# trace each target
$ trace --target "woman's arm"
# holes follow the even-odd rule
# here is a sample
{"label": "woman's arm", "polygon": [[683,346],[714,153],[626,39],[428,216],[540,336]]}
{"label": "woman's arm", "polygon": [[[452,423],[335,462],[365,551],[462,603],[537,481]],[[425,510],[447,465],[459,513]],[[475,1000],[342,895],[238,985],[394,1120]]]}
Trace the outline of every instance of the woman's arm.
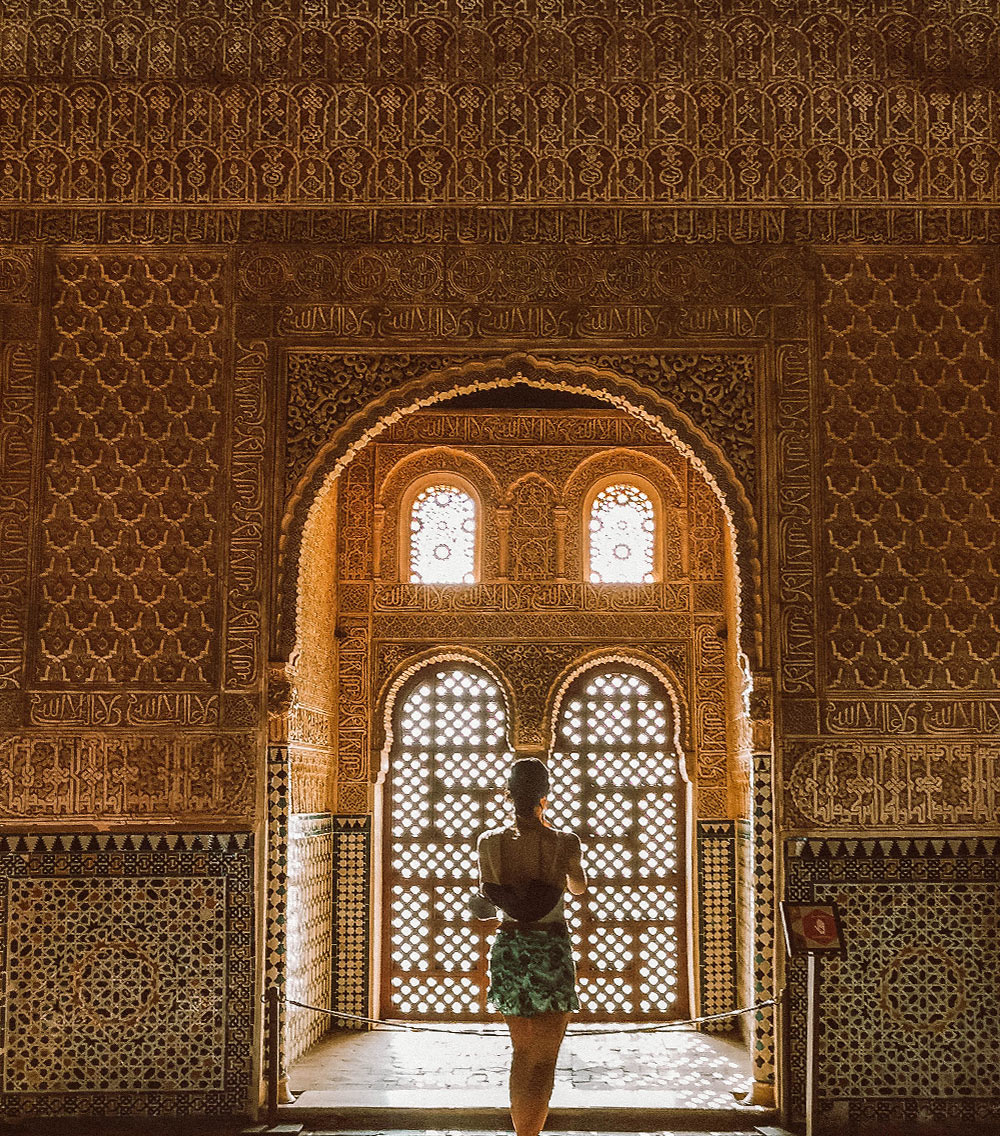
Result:
{"label": "woman's arm", "polygon": [[488,839],[491,834],[488,831],[480,834],[477,841],[477,861],[480,890],[484,882],[495,882],[491,868],[489,853]]}
{"label": "woman's arm", "polygon": [[484,850],[486,834],[481,834],[477,842],[477,854],[479,889],[469,897],[468,910],[473,919],[484,921],[497,919],[497,912],[495,906],[482,892],[484,882]]}
{"label": "woman's arm", "polygon": [[566,880],[569,891],[574,895],[580,895],[586,891],[588,884],[586,872],[582,863],[582,848],[578,837],[574,834],[569,834],[567,857]]}

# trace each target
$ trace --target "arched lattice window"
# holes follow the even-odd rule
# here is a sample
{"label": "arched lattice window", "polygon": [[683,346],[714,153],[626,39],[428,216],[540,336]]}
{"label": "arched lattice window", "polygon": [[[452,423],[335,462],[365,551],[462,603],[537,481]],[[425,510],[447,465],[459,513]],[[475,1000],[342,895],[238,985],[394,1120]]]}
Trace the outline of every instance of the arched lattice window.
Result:
{"label": "arched lattice window", "polygon": [[417,674],[403,687],[393,710],[393,742],[386,781],[384,895],[385,920],[382,1007],[389,1017],[442,1018],[478,1018],[486,1015],[486,925],[469,920],[467,906],[476,882],[475,845],[480,831],[506,823],[502,785],[513,758],[507,742],[507,708],[498,682],[485,672],[462,662],[433,665]]}
{"label": "arched lattice window", "polygon": [[619,664],[604,664],[577,677],[566,691],[559,710],[555,751],[551,758],[553,824],[580,832],[590,881],[589,893],[566,906],[578,931],[578,970],[582,1017],[599,1020],[619,1017],[666,1020],[687,1015],[684,849],[684,788],[674,747],[671,705],[664,687],[645,671]]}
{"label": "arched lattice window", "polygon": [[413,499],[409,521],[409,580],[418,583],[474,583],[476,578],[476,502],[468,492],[454,484],[440,483],[422,488]]}
{"label": "arched lattice window", "polygon": [[655,579],[655,546],[656,520],[651,497],[636,485],[620,482],[605,487],[596,494],[591,505],[589,517],[589,579],[593,583],[622,582],[649,582]]}

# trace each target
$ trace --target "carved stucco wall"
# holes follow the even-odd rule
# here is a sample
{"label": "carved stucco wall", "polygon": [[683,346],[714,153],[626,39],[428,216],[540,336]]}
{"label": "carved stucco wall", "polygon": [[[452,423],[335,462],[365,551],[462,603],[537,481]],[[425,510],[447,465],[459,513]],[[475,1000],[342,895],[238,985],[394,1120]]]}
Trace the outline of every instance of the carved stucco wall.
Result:
{"label": "carved stucco wall", "polygon": [[[999,484],[996,442],[988,433],[998,411],[995,256],[919,250],[876,253],[856,250],[825,254],[820,267],[818,421],[812,448],[818,521],[814,533],[818,572],[817,616],[823,632],[817,656],[815,700],[802,689],[784,703],[785,829],[856,836],[874,833],[895,836],[894,842],[856,844],[831,839],[789,847],[799,856],[788,863],[793,897],[843,903],[850,959],[827,966],[827,997],[854,1022],[862,1015],[859,999],[874,1008],[869,1027],[875,1061],[855,1057],[832,1030],[822,1046],[820,1091],[824,1115],[839,1126],[935,1120],[994,1123],[998,1117],[995,1038],[977,1027],[976,998],[994,932],[972,913],[995,892],[986,846],[962,836],[997,832],[996,772],[1000,754],[1000,704],[996,699]],[[803,973],[795,967],[790,974],[793,1020],[801,1022]],[[878,1054],[891,1045],[895,1075],[886,1079]],[[948,843],[901,839],[906,834],[957,837]],[[800,890],[813,867],[818,887]],[[801,1101],[801,1080],[794,1080],[793,1102]],[[869,977],[870,987],[856,981],[859,966]],[[938,879],[969,881],[942,889]]]}
{"label": "carved stucco wall", "polygon": [[786,705],[785,758],[788,780],[787,823],[802,828],[976,829],[993,825],[1000,703],[997,699],[997,460],[988,425],[997,414],[996,257],[918,252],[909,255],[848,253],[824,257],[821,270],[819,428],[813,451],[822,520],[817,536],[821,587],[818,612],[824,632],[818,667],[819,702],[798,698]]}
{"label": "carved stucco wall", "polygon": [[[229,824],[250,813],[246,767],[257,740],[254,664],[240,643],[254,641],[254,590],[268,563],[260,533],[265,397],[278,398],[268,337],[277,327],[283,298],[228,301],[220,273],[230,254],[181,247],[159,253],[66,252],[43,279],[41,249],[7,250],[2,314],[8,337],[3,353],[5,510],[2,554],[5,571],[3,741],[18,772],[7,781],[7,825],[195,823],[207,816]],[[992,252],[927,249],[842,250],[813,270],[793,256],[730,248],[710,253],[659,248],[647,255],[694,267],[686,324],[673,323],[673,334],[703,346],[714,319],[754,319],[725,331],[767,329],[742,341],[761,360],[763,383],[752,405],[692,402],[691,371],[671,370],[673,395],[755,477],[761,529],[773,533],[764,571],[774,595],[762,642],[776,672],[775,712],[788,786],[784,824],[802,830],[958,832],[991,827],[996,708],[981,644],[989,626],[994,549],[982,536],[995,517],[995,471],[989,445],[974,432],[996,404]],[[175,653],[163,665],[199,670],[213,682],[81,689],[65,678],[77,646],[114,619],[128,619],[120,588],[159,587],[154,546],[127,572],[126,524],[109,536],[101,527],[101,508],[130,508],[126,483],[87,491],[95,469],[108,476],[121,441],[98,432],[109,399],[129,397],[129,375],[139,373],[151,401],[163,390],[193,415],[218,396],[233,418],[232,448],[215,450],[203,468],[240,469],[240,477],[212,474],[244,514],[202,495],[231,525],[230,545],[251,573],[233,571],[233,556],[215,552],[221,567],[192,608],[192,626],[216,620],[209,598],[228,587],[226,611],[247,613],[231,631],[216,628],[206,657],[186,662],[177,631],[163,636]],[[911,460],[930,511],[905,526],[920,560],[895,558],[879,578],[902,577],[902,601],[883,600],[875,640],[882,644],[875,689],[858,690],[861,655],[848,659],[853,623],[868,617],[863,593],[875,585],[859,554],[876,526],[879,548],[892,545],[908,504],[907,486],[878,482],[904,431],[928,435]],[[131,364],[124,345],[107,348],[71,323],[135,320],[131,303],[152,316],[151,352],[176,376],[189,306],[198,311],[190,395],[157,384],[157,360]],[[390,390],[416,369],[468,356],[367,355],[333,349],[350,383],[330,386],[331,405],[350,413],[371,392]],[[107,456],[67,484],[51,447],[60,429]],[[176,436],[184,411],[161,440],[155,416],[141,410],[126,421],[147,460]],[[43,604],[43,578],[51,590],[63,580],[80,594],[62,657],[56,608]],[[108,656],[95,655],[93,666],[158,668],[158,656],[142,661],[139,637],[122,631]],[[142,525],[143,510],[162,523],[163,490],[143,490],[135,544],[157,535]],[[139,616],[171,620],[168,591],[183,578],[183,565]],[[658,362],[647,353],[622,366],[642,384],[650,383]],[[187,512],[167,529],[180,552],[199,519]],[[238,334],[227,348],[213,329],[219,302]],[[794,275],[778,292],[757,267],[771,262]],[[599,254],[585,254],[590,290],[606,287]],[[923,670],[919,690],[899,668],[898,659],[914,652]],[[290,389],[289,455],[295,455],[301,413]],[[141,797],[128,778],[138,754],[148,765]],[[408,330],[440,345],[438,316]],[[91,290],[78,300],[69,273],[80,266]],[[277,250],[281,264],[306,264],[301,249]],[[538,313],[544,302],[509,299],[510,310]],[[807,339],[813,317],[821,353],[813,357]],[[77,401],[80,435],[65,412],[71,397]],[[213,351],[223,353],[222,378],[211,378]],[[946,577],[958,541],[960,580]],[[303,310],[343,304],[333,293]],[[51,352],[57,366],[41,372],[40,350]],[[408,311],[431,313],[435,306],[414,298]],[[325,414],[322,388],[312,387],[317,415]],[[923,603],[930,608],[931,638],[920,623]],[[590,359],[612,366],[612,346]],[[960,488],[964,505],[948,498],[949,482]],[[39,314],[42,297],[52,304],[53,318]],[[810,307],[810,278],[823,301]],[[96,365],[105,358],[116,364],[108,375]],[[89,365],[74,342],[95,353]],[[943,521],[951,534],[935,545]]]}
{"label": "carved stucco wall", "polygon": [[[269,609],[266,583],[280,537],[268,521],[344,419],[421,371],[524,351],[614,368],[677,405],[724,453],[752,498],[762,563],[756,667],[774,680],[773,700],[754,725],[778,737],[777,805],[783,832],[829,836],[994,833],[998,711],[988,639],[996,636],[996,456],[979,430],[996,412],[996,249],[1000,239],[996,10],[980,0],[814,7],[776,0],[730,7],[708,0],[645,12],[525,3],[496,21],[471,4],[460,13],[363,6],[346,19],[313,2],[240,16],[209,1],[192,17],[167,3],[106,13],[68,3],[59,15],[13,0],[0,30],[0,471],[0,728],[3,825],[8,829],[248,827],[261,793],[261,624],[268,615],[282,666],[293,643],[295,576]],[[669,389],[656,388],[664,353],[704,357],[726,349],[754,357],[754,400],[720,387],[708,401],[692,370],[671,368]],[[343,376],[298,403],[285,352],[332,351]],[[920,1051],[905,1076],[938,1076],[916,1110],[955,1098],[944,1060]],[[948,1025],[985,1061],[979,1025],[965,1012]],[[755,812],[771,807],[769,764],[755,762]],[[187,1083],[155,1108],[201,1107],[201,1089]],[[766,901],[752,912],[758,945],[771,935]],[[878,1094],[867,1073],[850,1083],[857,1102]],[[177,514],[170,480],[196,481]],[[236,988],[226,1006],[249,1019],[249,997]],[[769,849],[754,845],[756,877],[769,875]],[[281,556],[297,564],[296,531],[286,529]],[[916,872],[936,853],[904,846]],[[42,948],[57,936],[42,918],[33,929]],[[234,1066],[225,1107],[241,1096]],[[309,808],[327,792],[313,776]],[[948,941],[965,916],[935,930]]]}
{"label": "carved stucco wall", "polygon": [[124,6],[105,13],[72,1],[55,13],[18,0],[10,5],[0,49],[10,158],[0,170],[0,195],[14,201],[291,203],[676,202],[996,202],[998,19],[994,7],[978,0],[859,5],[837,0],[820,8],[793,0],[760,0],[735,6],[709,0],[649,6],[635,1],[598,5],[571,0],[522,0],[499,11],[492,5],[364,1],[345,9],[326,0],[234,10],[213,0],[193,11],[181,3]]}
{"label": "carved stucco wall", "polygon": [[37,389],[25,366],[29,345],[7,347],[4,372],[8,472],[14,476],[3,533],[11,589],[3,596],[10,629],[20,628],[20,646],[8,635],[4,698],[3,814],[7,821],[41,826],[70,821],[249,824],[254,814],[260,722],[263,501],[263,389],[253,381],[234,382],[229,367],[231,312],[224,257],[207,253],[174,252],[152,257],[135,254],[57,257],[49,275],[50,314],[43,331],[52,358]]}
{"label": "carved stucco wall", "polygon": [[[304,552],[311,569],[302,575],[298,603],[298,623],[301,631],[292,665],[295,696],[289,712],[288,728],[291,787],[291,808],[293,813],[318,813],[331,811],[336,745],[336,710],[335,671],[331,663],[336,641],[336,558],[331,548],[339,494],[336,489],[318,505],[314,534]],[[346,492],[346,481],[339,488],[340,493]]]}
{"label": "carved stucco wall", "polygon": [[[3,875],[3,951],[46,962],[32,971],[9,969],[3,1028],[8,1061],[1,1073],[4,1113],[21,1116],[242,1111],[247,1105],[254,1059],[254,839],[262,750],[262,669],[265,590],[264,389],[258,373],[232,372],[232,292],[226,256],[207,249],[114,254],[73,251],[54,256],[44,269],[35,252],[5,253],[2,285],[5,344],[0,359],[3,414],[3,645],[0,822],[8,833]],[[138,1075],[122,1065],[122,1052],[149,1053]]]}

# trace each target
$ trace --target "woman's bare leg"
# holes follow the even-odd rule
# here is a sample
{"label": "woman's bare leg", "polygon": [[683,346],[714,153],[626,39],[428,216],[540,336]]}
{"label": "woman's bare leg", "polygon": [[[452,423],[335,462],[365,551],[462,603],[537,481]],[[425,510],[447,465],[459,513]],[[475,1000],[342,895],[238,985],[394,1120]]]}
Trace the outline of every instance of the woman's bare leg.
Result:
{"label": "woman's bare leg", "polygon": [[538,1136],[546,1120],[559,1050],[570,1016],[568,1012],[551,1011],[530,1017],[505,1015],[513,1046],[513,1052],[509,1082],[512,1119],[517,1136]]}

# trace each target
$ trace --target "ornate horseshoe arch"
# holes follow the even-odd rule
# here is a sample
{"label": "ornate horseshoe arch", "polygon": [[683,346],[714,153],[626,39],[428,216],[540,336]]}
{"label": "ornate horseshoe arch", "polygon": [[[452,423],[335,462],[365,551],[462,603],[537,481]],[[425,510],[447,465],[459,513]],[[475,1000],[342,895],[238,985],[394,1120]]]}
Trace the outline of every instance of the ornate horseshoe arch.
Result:
{"label": "ornate horseshoe arch", "polygon": [[[746,489],[720,447],[669,399],[612,370],[513,353],[503,358],[479,360],[424,373],[375,397],[353,411],[358,396],[337,399],[346,410],[333,431],[308,462],[287,499],[279,537],[276,614],[270,655],[277,664],[290,660],[296,641],[301,554],[313,511],[337,477],[359,451],[393,423],[405,415],[467,393],[519,384],[565,391],[594,397],[639,418],[675,446],[704,478],[722,505],[734,553],[739,641],[745,654],[760,666],[762,643],[760,592],[761,574],[756,522]],[[415,370],[420,356],[413,358]]]}
{"label": "ornate horseshoe arch", "polygon": [[[289,412],[285,508],[279,537],[276,612],[272,627],[272,674],[297,688],[295,652],[309,643],[310,652],[317,647],[310,595],[315,565],[328,556],[336,498],[329,492],[342,474],[350,491],[350,464],[387,429],[409,415],[465,394],[520,384],[590,396],[639,420],[673,446],[710,489],[718,504],[732,586],[728,618],[735,618],[735,642],[755,673],[762,670],[761,571],[756,524],[751,501],[756,492],[752,426],[753,355],[746,350],[666,351],[640,359],[623,354],[620,374],[611,355],[592,362],[541,359],[522,353],[452,362],[447,357],[394,353],[337,356],[326,350],[293,348],[288,358]],[[351,726],[346,747],[338,745],[337,809],[344,824],[372,813],[371,776],[372,741]],[[765,898],[770,878],[770,752],[754,757],[754,824],[760,824],[761,862],[750,885]],[[364,642],[347,621],[342,631],[330,624],[320,633],[340,635],[340,660],[347,656],[352,676],[363,666]],[[763,923],[754,929],[755,956],[765,960],[752,966],[759,988],[770,989],[771,932]],[[768,1077],[773,1043],[769,1013],[761,1012],[753,1024],[754,1044],[761,1052],[755,1071]],[[518,729],[522,744],[532,751],[544,741],[546,723],[538,719],[536,731]],[[687,721],[687,708],[675,704],[676,721]],[[706,987],[698,992],[702,1003],[714,996]],[[507,673],[498,655],[491,670]],[[366,1012],[363,992],[357,992],[359,1012]],[[727,392],[735,392],[736,409],[730,410]],[[699,631],[719,635],[706,624]],[[288,760],[276,751],[277,762]]]}

